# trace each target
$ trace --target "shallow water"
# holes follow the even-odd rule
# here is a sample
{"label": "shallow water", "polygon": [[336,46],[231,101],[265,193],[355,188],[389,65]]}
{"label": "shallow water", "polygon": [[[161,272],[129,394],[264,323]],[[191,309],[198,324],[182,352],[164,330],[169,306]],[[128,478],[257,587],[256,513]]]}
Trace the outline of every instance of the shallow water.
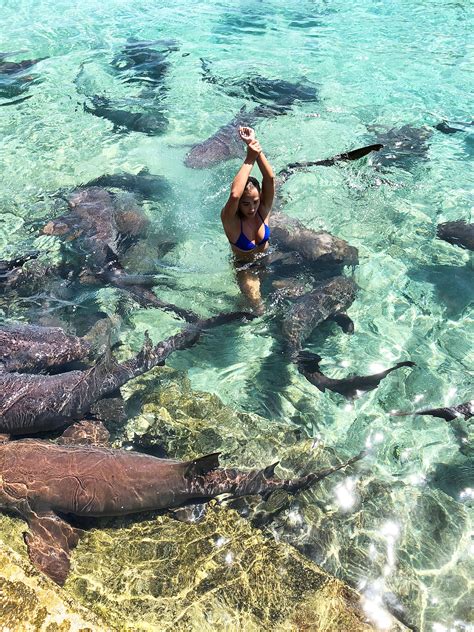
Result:
{"label": "shallow water", "polygon": [[[209,333],[197,347],[170,358],[169,365],[188,370],[193,387],[215,393],[233,407],[297,425],[346,455],[370,444],[376,450],[371,473],[334,491],[332,510],[323,518],[308,501],[301,511],[302,526],[294,528],[292,515],[275,526],[275,531],[328,569],[349,580],[377,601],[383,593],[406,607],[406,618],[429,630],[466,630],[470,624],[466,599],[472,503],[472,456],[462,455],[447,422],[429,417],[392,418],[388,412],[458,403],[472,398],[474,348],[472,260],[470,253],[435,239],[436,223],[460,217],[472,222],[473,138],[465,132],[445,136],[432,127],[442,120],[472,121],[473,16],[471,2],[304,1],[294,5],[275,0],[264,2],[136,2],[87,0],[81,3],[0,0],[3,18],[0,51],[21,51],[10,59],[46,58],[30,70],[37,78],[28,88],[28,101],[0,108],[2,184],[0,191],[0,258],[36,246],[48,257],[57,256],[59,246],[53,237],[37,237],[37,226],[30,222],[57,215],[55,194],[105,174],[123,170],[138,173],[143,166],[169,180],[170,192],[143,205],[161,242],[177,243],[171,250],[150,241],[130,255],[129,268],[159,272],[164,282],[157,290],[158,296],[206,315],[237,308],[241,303],[218,214],[239,163],[235,159],[205,170],[191,170],[182,163],[190,145],[210,136],[252,101],[225,95],[219,86],[202,80],[201,58],[208,60],[215,75],[234,79],[257,73],[269,78],[312,83],[318,87],[319,101],[294,104],[286,115],[259,120],[255,128],[276,171],[293,161],[324,158],[374,141],[376,133],[408,125],[419,140],[419,151],[380,169],[376,157],[332,168],[316,168],[292,176],[281,191],[284,211],[315,229],[324,228],[359,248],[360,265],[353,271],[359,294],[349,311],[357,330],[349,338],[332,325],[321,328],[307,345],[324,358],[323,368],[332,376],[371,372],[408,358],[418,365],[392,374],[375,390],[350,404],[334,393],[320,393],[291,367],[286,367],[273,333],[279,328],[272,312],[246,326]],[[114,130],[111,122],[83,111],[96,93],[119,101],[122,107],[150,107],[143,83],[128,82],[110,66],[129,37],[145,40],[175,39],[159,100],[169,122],[165,132],[157,136]],[[114,289],[94,289],[54,301],[1,300],[0,308],[5,319],[28,319],[43,313],[63,319],[98,308],[112,314],[124,301]],[[157,339],[174,332],[179,324],[171,315],[140,308],[128,301],[129,322],[122,330],[122,340],[137,348],[145,328]],[[457,472],[468,472],[457,484]]]}

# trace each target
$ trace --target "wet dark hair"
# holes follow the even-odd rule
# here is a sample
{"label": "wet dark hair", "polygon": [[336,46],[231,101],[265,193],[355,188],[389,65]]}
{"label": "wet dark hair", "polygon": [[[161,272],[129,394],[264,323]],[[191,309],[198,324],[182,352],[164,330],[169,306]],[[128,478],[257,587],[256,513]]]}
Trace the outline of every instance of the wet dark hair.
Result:
{"label": "wet dark hair", "polygon": [[260,194],[261,193],[261,189],[260,182],[255,178],[251,176],[249,176],[244,190],[251,186],[255,187],[259,193]]}

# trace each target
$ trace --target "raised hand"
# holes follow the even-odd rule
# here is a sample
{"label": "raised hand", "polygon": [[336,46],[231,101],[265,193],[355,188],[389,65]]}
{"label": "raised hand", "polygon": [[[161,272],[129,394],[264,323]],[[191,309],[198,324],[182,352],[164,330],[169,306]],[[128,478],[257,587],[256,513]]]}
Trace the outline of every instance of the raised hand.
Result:
{"label": "raised hand", "polygon": [[239,134],[242,140],[248,145],[252,141],[256,139],[256,135],[254,129],[249,127],[242,126],[240,127],[239,128]]}
{"label": "raised hand", "polygon": [[253,158],[257,158],[262,151],[261,145],[260,144],[258,140],[254,138],[247,143],[247,153]]}

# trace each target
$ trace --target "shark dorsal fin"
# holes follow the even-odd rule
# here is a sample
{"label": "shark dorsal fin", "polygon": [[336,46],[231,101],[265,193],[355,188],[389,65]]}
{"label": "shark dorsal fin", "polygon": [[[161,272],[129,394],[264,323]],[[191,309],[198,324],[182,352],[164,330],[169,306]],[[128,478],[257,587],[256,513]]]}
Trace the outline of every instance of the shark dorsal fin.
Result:
{"label": "shark dorsal fin", "polygon": [[219,467],[219,453],[213,453],[198,458],[191,461],[187,463],[184,476],[187,478],[191,478],[195,476],[200,476],[204,475],[213,470]]}
{"label": "shark dorsal fin", "polygon": [[144,340],[143,345],[137,357],[139,363],[144,363],[149,362],[152,356],[153,348],[153,344],[148,332],[148,329],[144,333]]}
{"label": "shark dorsal fin", "polygon": [[263,474],[266,479],[273,478],[275,474],[275,469],[276,467],[279,463],[279,461],[275,462],[275,463],[268,466],[264,468],[263,473]]}

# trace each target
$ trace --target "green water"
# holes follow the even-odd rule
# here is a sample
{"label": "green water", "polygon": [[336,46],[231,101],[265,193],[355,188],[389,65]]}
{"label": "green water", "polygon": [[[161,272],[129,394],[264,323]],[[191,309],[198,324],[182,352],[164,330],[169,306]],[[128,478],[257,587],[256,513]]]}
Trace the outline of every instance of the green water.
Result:
{"label": "green water", "polygon": [[[470,1],[421,1],[217,2],[85,1],[80,3],[0,0],[3,28],[0,35],[0,51],[21,51],[10,59],[46,58],[30,70],[38,77],[25,94],[33,96],[22,104],[1,107],[0,258],[31,247],[58,252],[53,238],[38,236],[30,221],[54,216],[54,193],[70,189],[103,174],[123,170],[137,173],[144,167],[167,178],[172,190],[163,200],[143,203],[157,233],[179,245],[165,254],[147,246],[131,261],[136,268],[158,272],[175,285],[157,288],[160,297],[207,315],[242,305],[218,215],[239,161],[225,162],[206,170],[191,170],[182,164],[189,146],[208,137],[251,102],[225,95],[217,86],[202,81],[201,58],[208,59],[216,76],[235,78],[257,73],[268,78],[312,82],[318,86],[319,101],[295,104],[286,115],[258,121],[258,137],[277,171],[291,161],[324,158],[374,141],[369,125],[392,130],[407,125],[430,132],[424,157],[378,171],[370,159],[340,167],[315,169],[294,175],[282,190],[283,210],[312,228],[329,230],[359,248],[360,262],[354,273],[359,295],[349,311],[357,329],[350,338],[331,326],[314,335],[309,346],[324,358],[323,369],[332,376],[369,373],[409,358],[418,366],[392,374],[374,391],[351,403],[332,393],[321,394],[292,367],[286,367],[274,338],[273,312],[245,326],[209,333],[196,348],[170,358],[169,365],[187,370],[194,388],[218,394],[229,406],[300,426],[310,435],[348,455],[365,446],[375,446],[369,473],[336,488],[325,520],[315,519],[311,506],[318,498],[308,495],[274,526],[275,532],[329,570],[349,580],[368,596],[375,617],[383,625],[382,595],[405,606],[408,620],[434,631],[473,629],[468,603],[472,520],[472,456],[462,455],[447,422],[429,417],[392,418],[389,411],[455,404],[472,399],[474,349],[472,259],[468,252],[434,239],[437,222],[461,218],[472,222],[474,136],[462,132],[447,136],[433,129],[441,120],[472,121],[474,7]],[[118,99],[139,99],[141,85],[122,82],[110,65],[129,37],[175,39],[163,102],[170,125],[162,136],[114,132],[111,122],[84,112],[83,101],[97,93]],[[176,331],[180,323],[169,315],[130,304],[130,323],[122,331],[122,340],[137,348],[146,328],[156,340]],[[116,291],[90,290],[103,310],[113,314],[119,299]],[[6,319],[29,318],[24,303],[1,304]],[[440,477],[440,463],[452,468]],[[47,303],[53,317],[58,305]]]}

